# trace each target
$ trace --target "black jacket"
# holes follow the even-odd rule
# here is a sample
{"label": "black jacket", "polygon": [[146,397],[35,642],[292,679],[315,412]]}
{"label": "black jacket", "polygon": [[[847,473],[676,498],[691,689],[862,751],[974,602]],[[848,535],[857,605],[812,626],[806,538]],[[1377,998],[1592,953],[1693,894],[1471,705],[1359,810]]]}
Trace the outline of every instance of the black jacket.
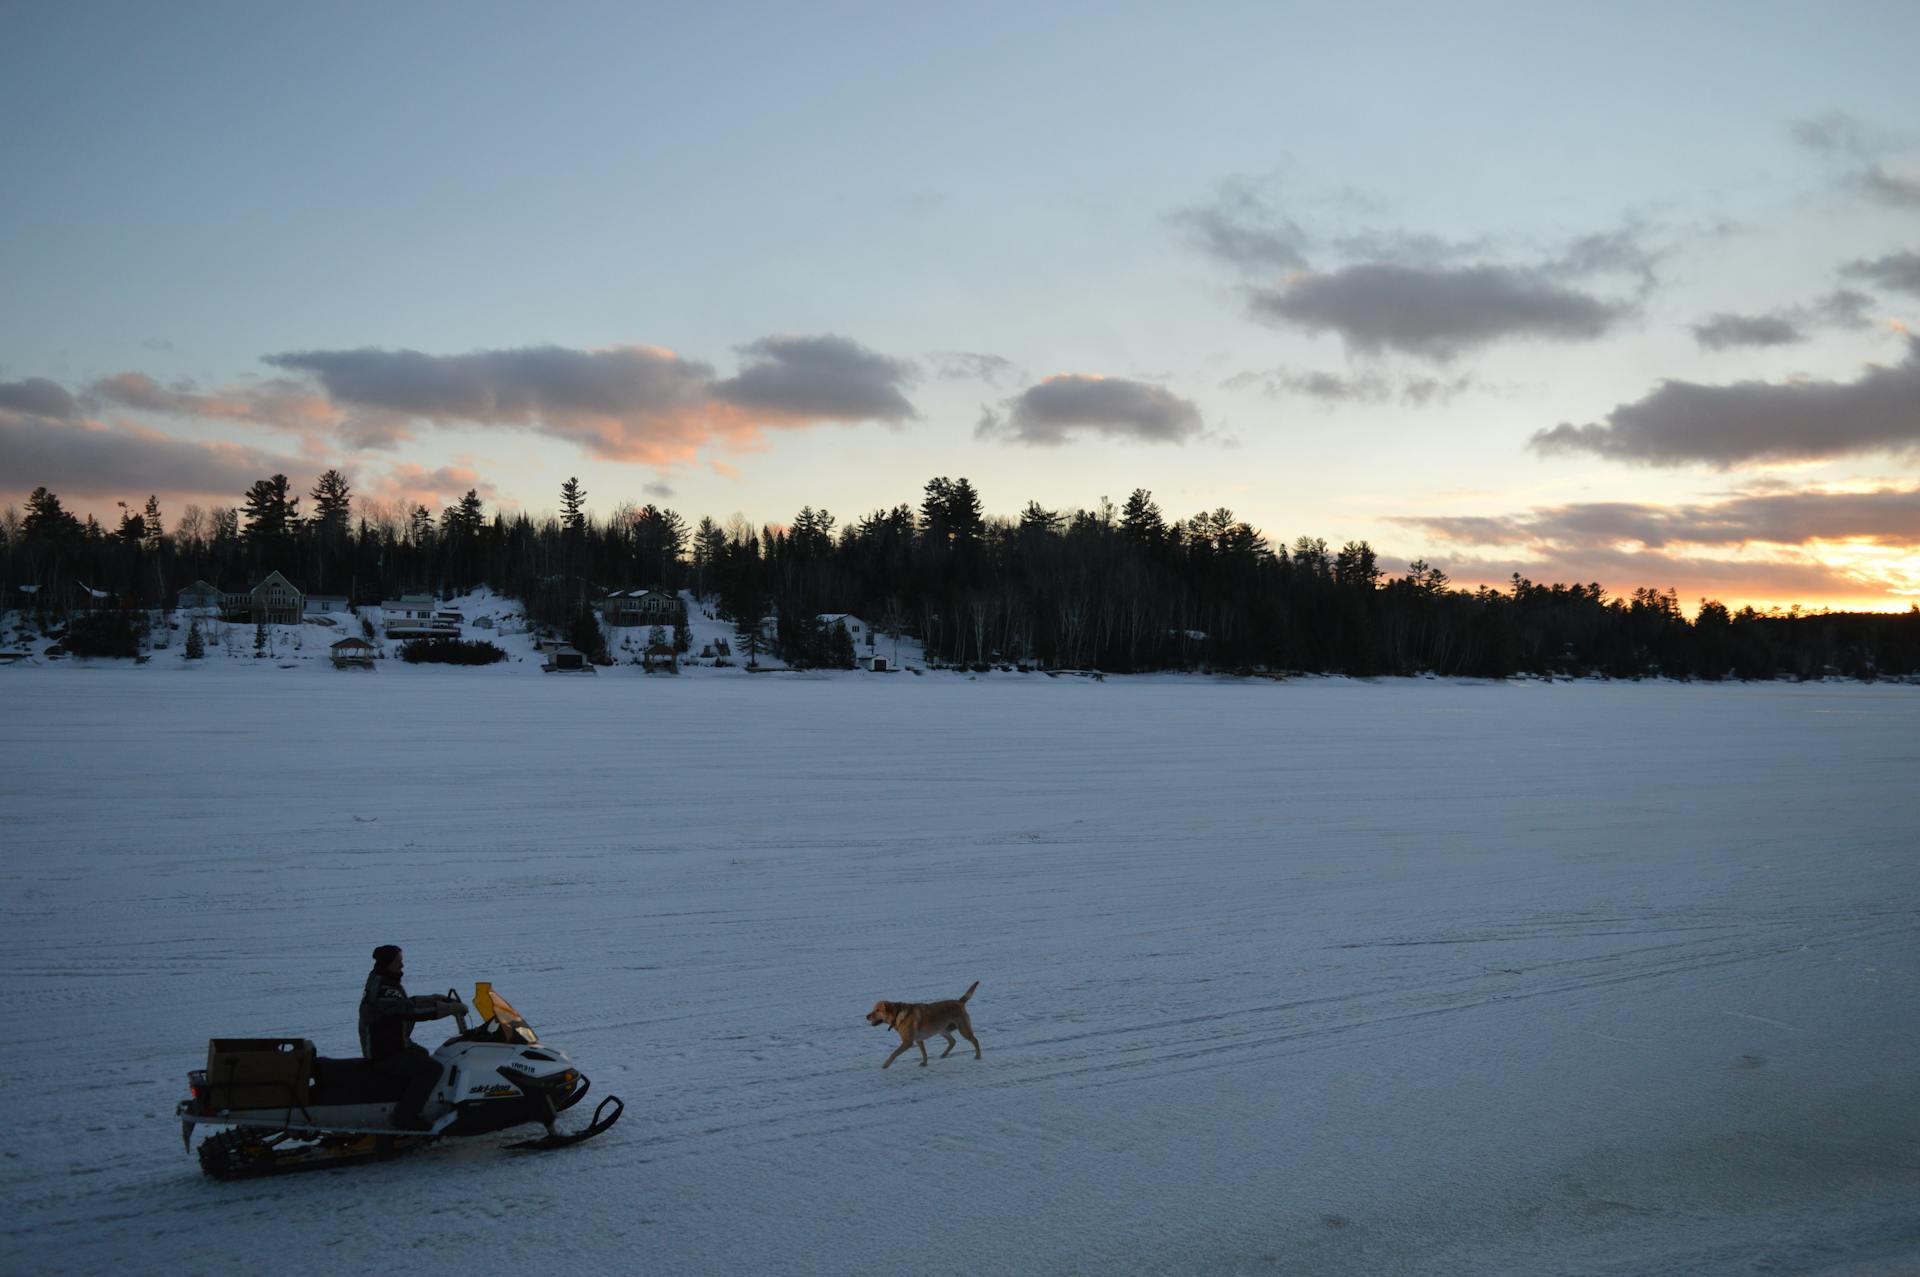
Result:
{"label": "black jacket", "polygon": [[358,1022],[359,1038],[363,1057],[370,1060],[379,1060],[405,1051],[411,1044],[412,1027],[415,1022],[433,1018],[431,1011],[424,1009],[408,996],[403,986],[376,968],[368,977],[359,1007]]}

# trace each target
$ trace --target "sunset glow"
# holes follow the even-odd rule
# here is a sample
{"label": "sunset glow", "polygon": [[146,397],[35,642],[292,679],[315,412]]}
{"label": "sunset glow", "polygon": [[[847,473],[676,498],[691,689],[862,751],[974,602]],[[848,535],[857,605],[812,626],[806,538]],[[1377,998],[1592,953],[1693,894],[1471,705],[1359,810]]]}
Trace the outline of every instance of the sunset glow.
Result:
{"label": "sunset glow", "polygon": [[[1915,596],[1920,530],[1894,500],[1827,528],[1830,495],[1920,488],[1920,147],[1902,52],[1920,41],[1914,10],[1888,9],[1872,32],[1802,14],[1694,16],[1653,37],[1596,10],[1513,31],[1490,12],[1402,11],[1390,51],[1364,16],[1234,7],[1230,41],[1170,10],[1088,23],[928,12],[876,25],[834,13],[653,17],[592,4],[563,32],[526,13],[460,13],[451,25],[480,61],[536,47],[568,70],[554,85],[501,95],[442,56],[447,23],[425,12],[368,10],[351,19],[259,8],[190,37],[160,10],[117,8],[110,32],[56,5],[31,5],[10,16],[0,56],[13,180],[0,214],[0,508],[42,486],[102,521],[154,494],[163,511],[235,505],[252,481],[281,472],[300,490],[337,468],[363,500],[440,509],[472,488],[491,510],[552,511],[561,481],[578,475],[597,519],[630,502],[760,526],[823,508],[845,521],[917,499],[933,476],[967,476],[991,517],[1014,518],[1030,502],[1069,513],[1146,488],[1172,518],[1228,507],[1274,544],[1368,541],[1390,574],[1425,559],[1459,583],[1590,579],[1621,595],[1646,585],[1736,604],[1900,610]],[[735,74],[704,77],[672,41],[727,47]],[[1656,545],[1609,522],[1668,511]],[[83,69],[95,105],[58,107]],[[1137,94],[1167,66],[1179,91]],[[1727,526],[1675,527],[1677,510]],[[301,50],[267,67],[259,47]]]}

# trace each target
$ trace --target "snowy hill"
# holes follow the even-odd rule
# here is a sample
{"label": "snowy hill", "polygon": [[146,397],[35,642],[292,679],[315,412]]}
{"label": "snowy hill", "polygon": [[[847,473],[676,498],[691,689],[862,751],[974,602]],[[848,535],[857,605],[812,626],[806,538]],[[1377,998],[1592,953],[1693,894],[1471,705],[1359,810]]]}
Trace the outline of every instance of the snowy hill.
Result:
{"label": "snowy hill", "polygon": [[[331,669],[330,649],[337,640],[360,636],[374,644],[377,670],[406,676],[445,674],[445,667],[408,665],[399,658],[406,639],[386,638],[388,617],[375,605],[357,611],[308,616],[301,624],[272,624],[260,631],[253,625],[171,612],[150,635],[143,669],[183,668],[197,670]],[[507,652],[507,661],[492,666],[460,667],[457,673],[538,673],[544,659],[520,603],[483,589],[437,600],[436,607],[463,615],[460,638],[490,642]],[[678,664],[681,677],[736,677],[750,673],[732,625],[683,590],[693,642]],[[133,662],[45,655],[56,639],[39,631],[21,612],[0,614],[0,653],[17,652],[23,667],[43,666],[63,661],[109,667]],[[649,642],[649,627],[604,627],[613,664],[598,671],[602,677],[652,677],[641,666],[641,654]],[[922,646],[910,638],[880,637],[877,648],[900,670],[926,669]],[[192,662],[184,659],[188,633],[197,622],[204,645],[204,656]],[[789,667],[777,657],[763,650],[756,661],[759,672],[785,672]],[[865,671],[813,671],[819,676],[873,677]]]}

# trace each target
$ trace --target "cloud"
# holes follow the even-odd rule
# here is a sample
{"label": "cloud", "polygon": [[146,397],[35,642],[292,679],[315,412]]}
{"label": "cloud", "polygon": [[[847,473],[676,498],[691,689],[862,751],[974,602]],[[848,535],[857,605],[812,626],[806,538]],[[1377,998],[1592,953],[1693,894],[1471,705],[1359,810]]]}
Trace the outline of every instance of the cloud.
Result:
{"label": "cloud", "polygon": [[1181,231],[1191,247],[1229,266],[1257,273],[1304,267],[1308,237],[1298,224],[1278,213],[1267,203],[1256,181],[1235,177],[1221,182],[1212,202],[1176,210],[1166,220]]}
{"label": "cloud", "polygon": [[1874,259],[1856,260],[1842,268],[1842,273],[1848,277],[1864,279],[1881,287],[1920,296],[1920,252],[1896,252]]}
{"label": "cloud", "polygon": [[877,354],[843,337],[771,337],[742,348],[748,360],[738,376],[717,381],[711,366],[656,347],[626,346],[587,350],[548,346],[481,351],[451,356],[373,349],[290,352],[265,357],[267,364],[316,377],[335,407],[358,413],[343,425],[347,436],[367,444],[395,442],[411,420],[526,428],[577,444],[594,456],[619,461],[671,464],[688,461],[705,445],[752,448],[766,427],[797,427],[824,421],[904,421],[917,415],[898,387],[912,377],[912,365]]}
{"label": "cloud", "polygon": [[1318,370],[1294,371],[1282,368],[1266,372],[1244,372],[1222,382],[1224,388],[1240,390],[1254,388],[1270,398],[1295,396],[1333,405],[1345,403],[1381,403],[1397,397],[1404,404],[1419,406],[1448,401],[1473,385],[1473,378],[1466,374],[1455,377],[1410,376],[1397,379],[1372,368],[1344,374]]}
{"label": "cloud", "polygon": [[1560,254],[1542,267],[1543,273],[1552,278],[1570,278],[1615,274],[1632,275],[1650,288],[1655,278],[1655,268],[1662,255],[1645,244],[1643,228],[1635,222],[1614,230],[1575,237]]}
{"label": "cloud", "polygon": [[1866,312],[1873,302],[1871,296],[1843,287],[1814,303],[1805,312],[1815,320],[1838,328],[1857,329],[1868,327],[1871,323]]}
{"label": "cloud", "polygon": [[305,465],[300,459],[238,444],[181,440],[150,429],[133,426],[110,426],[95,421],[63,419],[57,415],[0,410],[0,472],[30,486],[42,485],[64,496],[113,497],[152,492],[221,495],[233,501],[257,479],[275,473],[294,473]]}
{"label": "cloud", "polygon": [[1448,556],[1443,565],[1458,584],[1503,583],[1514,571],[1536,580],[1598,581],[1617,594],[1645,585],[1678,588],[1683,596],[1827,602],[1844,599],[1879,607],[1920,593],[1920,488],[1885,487],[1860,493],[1765,487],[1713,501],[1679,505],[1603,502],[1538,507],[1511,515],[1398,517],[1390,520],[1458,547],[1484,547],[1493,553]]}
{"label": "cloud", "polygon": [[[1602,336],[1636,310],[1634,302],[1606,299],[1578,282],[1597,276],[1629,276],[1642,296],[1653,287],[1658,253],[1648,245],[1646,229],[1636,221],[1608,231],[1581,235],[1530,263],[1514,264],[1490,259],[1497,241],[1489,235],[1462,242],[1402,228],[1344,230],[1317,238],[1270,205],[1257,182],[1234,177],[1221,184],[1211,202],[1177,210],[1167,217],[1194,248],[1259,280],[1244,289],[1250,315],[1263,322],[1340,335],[1351,353],[1373,356],[1392,351],[1444,362],[1470,349],[1511,338],[1587,341]],[[1309,261],[1309,249],[1317,256],[1349,259],[1343,264]]]}
{"label": "cloud", "polygon": [[1027,444],[1056,445],[1066,443],[1076,432],[1083,431],[1118,439],[1181,443],[1202,433],[1203,425],[1197,405],[1158,386],[1136,381],[1079,374],[1060,374],[1046,379],[1002,403],[1002,414],[985,411],[975,431],[980,438],[1000,438]]}
{"label": "cloud", "polygon": [[1250,307],[1256,318],[1317,331],[1333,330],[1353,352],[1372,355],[1390,349],[1432,360],[1447,361],[1471,348],[1510,338],[1590,340],[1607,333],[1632,309],[1564,286],[1543,270],[1489,265],[1432,269],[1368,262],[1329,272],[1299,274],[1277,287],[1252,289]]}
{"label": "cloud", "polygon": [[53,420],[72,420],[78,415],[78,403],[65,388],[48,379],[36,377],[16,382],[0,382],[0,414],[14,413]]}
{"label": "cloud", "polygon": [[1632,503],[1583,503],[1535,508],[1523,514],[1493,517],[1419,516],[1391,520],[1453,542],[1485,546],[1520,545],[1575,547],[1631,543],[1654,550],[1674,545],[1707,546],[1802,546],[1818,541],[1859,540],[1890,546],[1920,546],[1920,488],[1883,488],[1866,492],[1778,491],[1741,494],[1722,501],[1673,506]]}
{"label": "cloud", "polygon": [[1504,586],[1515,573],[1538,582],[1597,582],[1618,598],[1639,587],[1671,588],[1684,600],[1700,598],[1827,603],[1851,601],[1857,606],[1901,601],[1900,582],[1810,558],[1762,559],[1728,559],[1678,556],[1655,551],[1625,551],[1601,547],[1551,547],[1521,556],[1464,556],[1447,559],[1441,565],[1458,588],[1480,584]]}
{"label": "cloud", "polygon": [[1692,330],[1699,345],[1707,349],[1720,350],[1732,347],[1765,347],[1797,343],[1805,340],[1806,334],[1791,320],[1779,314],[1751,316],[1720,313],[1699,324],[1693,325]]}
{"label": "cloud", "polygon": [[936,352],[931,356],[936,374],[943,380],[974,380],[997,386],[1020,377],[1019,370],[1011,361],[998,355],[969,352]]}
{"label": "cloud", "polygon": [[1720,350],[1736,347],[1769,347],[1803,342],[1810,336],[1809,329],[1820,326],[1857,330],[1868,326],[1867,310],[1873,299],[1865,294],[1849,289],[1840,289],[1808,305],[1786,308],[1759,315],[1741,315],[1721,312],[1691,327],[1697,342],[1704,349]]}
{"label": "cloud", "polygon": [[1841,184],[1866,194],[1871,200],[1897,208],[1920,208],[1920,164],[1910,152],[1903,138],[1871,127],[1842,112],[1831,113],[1794,122],[1790,128],[1795,141],[1839,164]]}
{"label": "cloud", "polygon": [[1529,445],[1543,454],[1585,452],[1613,460],[1658,466],[1704,463],[1723,468],[1745,463],[1809,461],[1867,452],[1909,453],[1920,446],[1920,338],[1909,337],[1905,359],[1892,367],[1872,365],[1855,381],[1743,382],[1717,387],[1670,379],[1639,401],[1619,406],[1609,413],[1605,424],[1563,425],[1536,432]]}
{"label": "cloud", "polygon": [[472,489],[484,501],[493,503],[499,500],[498,490],[474,469],[464,465],[450,465],[431,468],[413,463],[399,463],[388,467],[376,477],[362,481],[362,489],[356,492],[356,500],[394,503],[400,506],[403,514],[416,506],[444,506],[456,501]]}
{"label": "cloud", "polygon": [[302,382],[283,377],[225,388],[210,394],[200,394],[190,381],[164,387],[148,374],[129,371],[96,381],[87,388],[93,398],[134,410],[209,420],[239,421],[293,429],[303,429],[331,423],[337,415],[331,403]]}
{"label": "cloud", "polygon": [[835,336],[803,337],[768,337],[739,349],[749,362],[736,377],[715,383],[711,388],[713,398],[784,421],[878,421],[899,424],[916,418],[918,414],[899,388],[916,377],[913,364],[879,354],[847,338]]}

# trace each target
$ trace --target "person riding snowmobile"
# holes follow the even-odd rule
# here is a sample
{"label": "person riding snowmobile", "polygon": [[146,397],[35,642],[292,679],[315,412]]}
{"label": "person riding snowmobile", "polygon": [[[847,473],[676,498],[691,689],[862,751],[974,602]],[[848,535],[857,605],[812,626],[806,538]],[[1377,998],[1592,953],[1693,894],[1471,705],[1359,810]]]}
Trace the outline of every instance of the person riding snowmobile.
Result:
{"label": "person riding snowmobile", "polygon": [[391,1114],[390,1123],[399,1130],[425,1130],[428,1125],[420,1113],[439,1078],[442,1069],[425,1048],[411,1042],[413,1024],[464,1012],[464,1004],[456,999],[433,996],[409,997],[400,981],[404,974],[403,950],[389,943],[373,950],[373,968],[365,984],[358,1017],[361,1054],[380,1072],[406,1081],[406,1088]]}

